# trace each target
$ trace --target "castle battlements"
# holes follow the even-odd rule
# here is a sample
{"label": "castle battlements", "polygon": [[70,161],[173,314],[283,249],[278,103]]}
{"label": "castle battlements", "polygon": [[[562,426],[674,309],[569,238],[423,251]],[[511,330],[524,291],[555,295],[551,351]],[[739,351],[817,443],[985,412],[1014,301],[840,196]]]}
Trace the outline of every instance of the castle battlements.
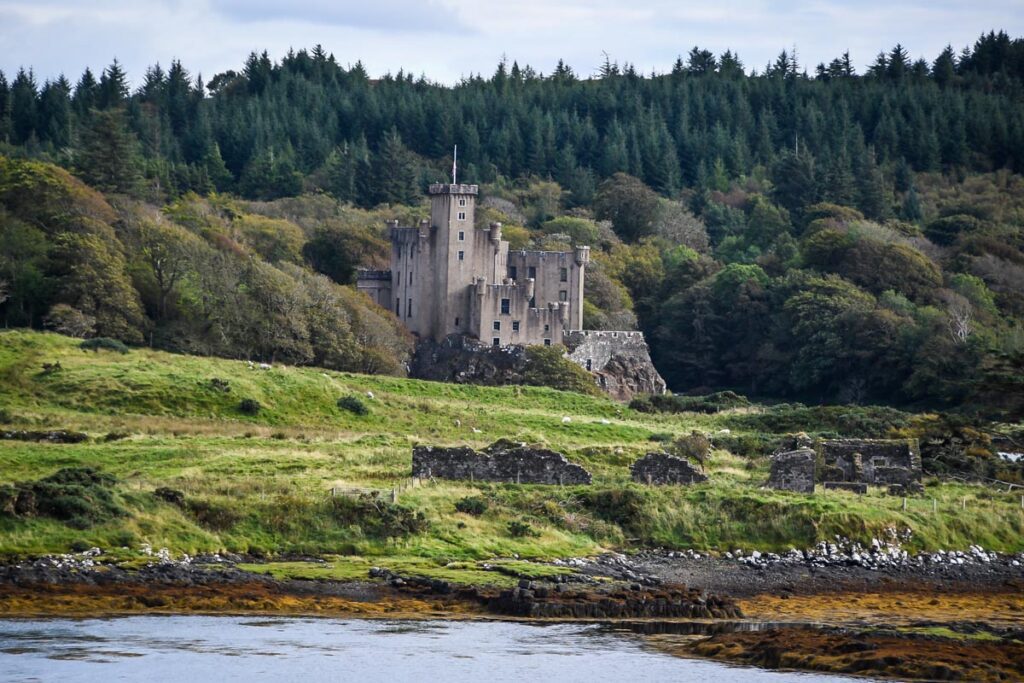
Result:
{"label": "castle battlements", "polygon": [[533,251],[509,251],[509,243],[502,238],[502,224],[495,222],[486,227],[475,226],[475,204],[480,189],[476,184],[437,183],[430,185],[431,217],[416,227],[401,227],[396,220],[386,222],[392,246],[391,271],[360,271],[356,287],[393,312],[415,335],[440,341],[451,334],[460,334],[496,345],[562,344],[567,332],[582,329],[584,267],[589,263],[589,247],[579,247],[567,252]]}

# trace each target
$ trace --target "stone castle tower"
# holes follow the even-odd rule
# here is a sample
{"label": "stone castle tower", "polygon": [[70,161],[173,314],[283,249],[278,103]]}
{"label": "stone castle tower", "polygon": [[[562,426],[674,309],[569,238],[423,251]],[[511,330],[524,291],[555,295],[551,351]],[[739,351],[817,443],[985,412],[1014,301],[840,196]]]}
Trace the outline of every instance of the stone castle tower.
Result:
{"label": "stone castle tower", "polygon": [[569,252],[531,251],[510,251],[508,242],[502,239],[500,222],[481,230],[475,227],[475,205],[478,194],[478,185],[437,183],[430,186],[431,218],[416,227],[400,227],[396,221],[388,223],[392,247],[390,271],[360,271],[356,286],[380,305],[393,311],[417,337],[439,341],[452,334],[468,336],[495,346],[564,344],[569,333],[582,330],[584,272],[590,257],[590,247],[580,246]]}

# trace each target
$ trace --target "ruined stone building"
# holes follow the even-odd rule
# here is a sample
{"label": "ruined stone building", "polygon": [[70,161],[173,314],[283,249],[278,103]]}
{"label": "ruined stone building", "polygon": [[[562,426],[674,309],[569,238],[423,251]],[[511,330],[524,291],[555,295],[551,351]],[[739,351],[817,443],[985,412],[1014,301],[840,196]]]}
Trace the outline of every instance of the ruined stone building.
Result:
{"label": "ruined stone building", "polygon": [[651,363],[641,332],[592,332],[583,330],[584,275],[590,259],[590,247],[580,245],[568,252],[512,250],[502,236],[502,224],[493,222],[488,228],[475,228],[476,184],[438,183],[430,185],[430,218],[413,227],[399,226],[397,221],[388,222],[391,247],[390,270],[360,270],[356,287],[383,307],[392,311],[418,339],[441,343],[451,335],[461,335],[493,347],[565,344],[571,352],[570,358],[595,374],[610,393],[627,398],[635,392],[661,393],[666,386]]}

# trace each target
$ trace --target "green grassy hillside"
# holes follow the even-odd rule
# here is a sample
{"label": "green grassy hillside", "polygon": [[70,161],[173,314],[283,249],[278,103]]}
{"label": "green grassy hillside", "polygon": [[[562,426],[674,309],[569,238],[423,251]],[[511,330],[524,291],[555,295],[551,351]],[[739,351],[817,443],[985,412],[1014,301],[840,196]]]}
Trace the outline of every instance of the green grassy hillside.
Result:
{"label": "green grassy hillside", "polygon": [[[714,451],[709,466],[710,483],[688,487],[643,487],[629,483],[629,464],[671,434],[720,431],[728,416],[643,414],[604,399],[540,388],[463,386],[281,366],[263,369],[241,362],[134,349],[127,353],[81,351],[76,340],[51,334],[15,331],[0,333],[0,416],[5,428],[82,430],[91,438],[76,444],[0,441],[0,528],[0,555],[61,552],[87,545],[136,551],[143,543],[189,553],[224,550],[270,555],[289,553],[327,554],[456,568],[493,557],[547,558],[650,545],[711,550],[803,547],[838,533],[865,540],[889,526],[913,528],[916,548],[963,547],[975,542],[1000,551],[1024,549],[1024,515],[1017,497],[974,486],[928,483],[926,495],[902,510],[902,500],[873,493],[862,498],[837,491],[808,496],[762,490],[768,459]],[[402,490],[392,505],[390,491],[408,481],[413,443],[484,445],[502,437],[548,444],[595,474],[591,487],[553,487],[439,482]],[[43,491],[57,491],[57,511],[18,512],[10,492],[33,481]],[[115,479],[83,484],[63,476],[40,482],[63,468],[91,467]],[[466,497],[483,497],[488,503],[481,515],[456,511],[455,503]],[[361,416],[337,407],[344,396],[358,396],[370,412]],[[332,487],[378,492],[376,498],[331,497]],[[246,398],[262,406],[257,415],[245,415],[239,405]],[[44,371],[43,364],[60,363],[57,371]],[[345,565],[363,571],[364,559]]]}

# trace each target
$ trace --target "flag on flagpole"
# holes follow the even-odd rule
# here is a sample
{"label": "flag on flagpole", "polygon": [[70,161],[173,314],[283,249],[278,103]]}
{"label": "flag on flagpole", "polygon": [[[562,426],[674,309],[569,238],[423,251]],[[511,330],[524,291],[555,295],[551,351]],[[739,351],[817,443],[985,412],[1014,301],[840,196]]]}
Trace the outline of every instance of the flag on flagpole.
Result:
{"label": "flag on flagpole", "polygon": [[453,157],[452,178],[452,184],[457,184],[457,144],[454,147]]}

